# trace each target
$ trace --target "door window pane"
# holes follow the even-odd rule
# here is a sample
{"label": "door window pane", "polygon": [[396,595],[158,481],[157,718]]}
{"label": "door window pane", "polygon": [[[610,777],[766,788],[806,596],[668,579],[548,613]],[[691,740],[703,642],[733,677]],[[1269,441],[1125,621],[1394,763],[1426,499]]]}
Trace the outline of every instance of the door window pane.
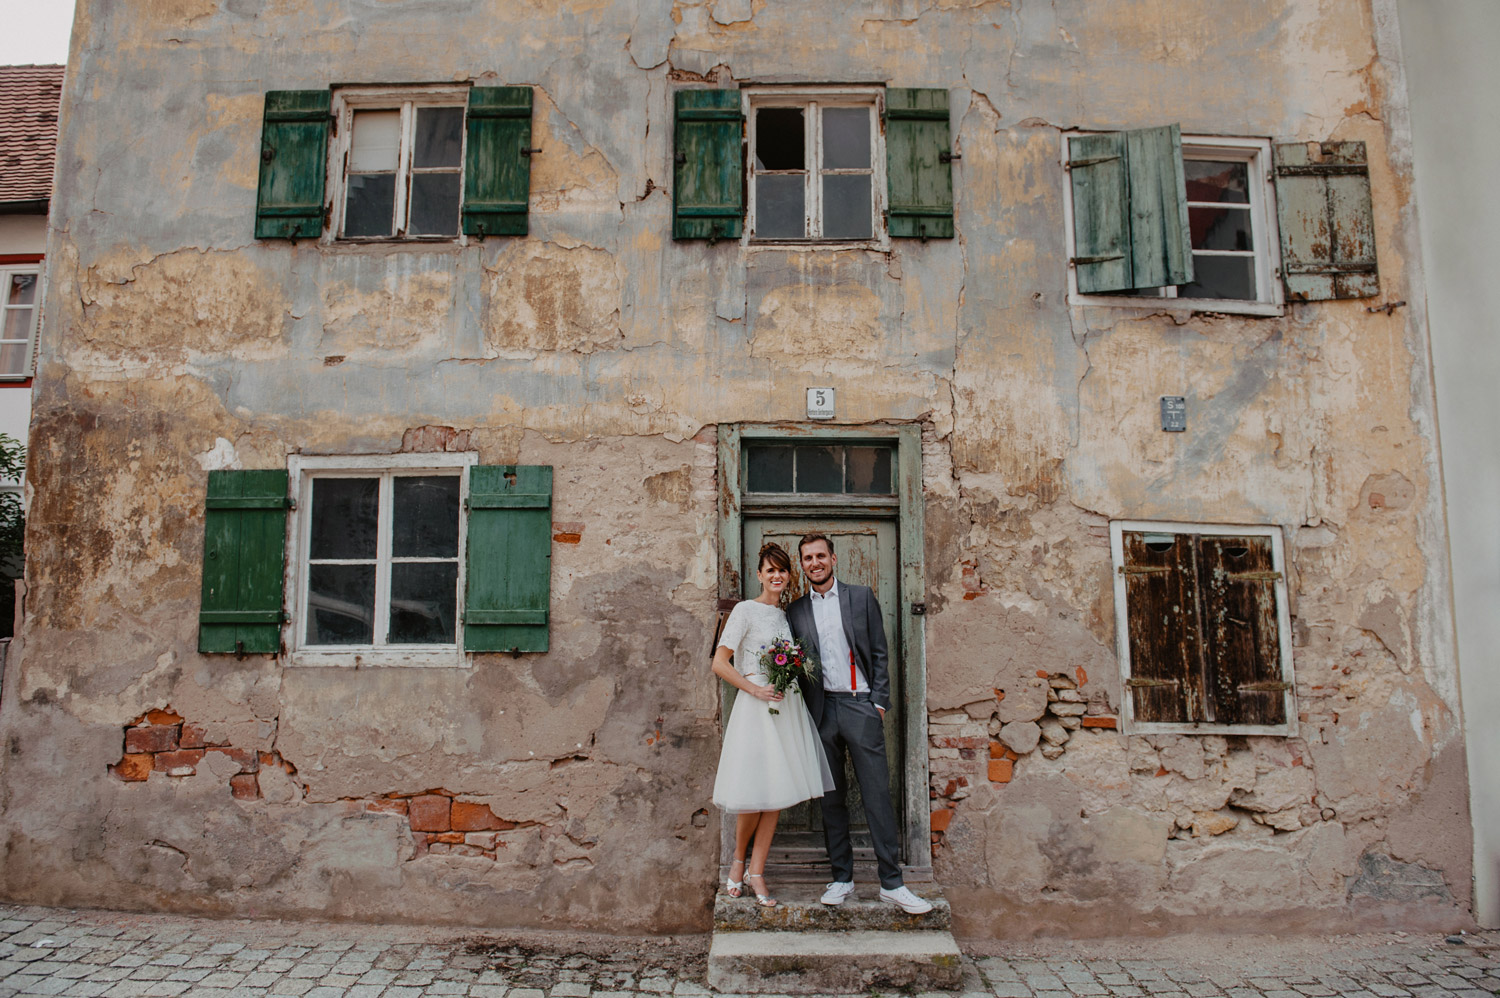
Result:
{"label": "door window pane", "polygon": [[318,645],[368,645],[373,643],[376,566],[372,564],[314,564],[309,567],[307,643]]}
{"label": "door window pane", "polygon": [[393,483],[393,534],[392,553],[394,557],[456,558],[458,554],[460,493],[460,478],[455,475],[445,476],[397,476]]}
{"label": "door window pane", "polygon": [[824,238],[869,239],[872,233],[871,174],[848,175],[842,174],[824,175]]}
{"label": "door window pane", "polygon": [[854,494],[889,494],[893,492],[891,470],[891,449],[882,447],[849,447],[847,451],[845,481],[845,491]]}
{"label": "door window pane", "polygon": [[318,478],[313,483],[310,535],[310,557],[315,560],[332,559],[372,559],[376,556],[379,497],[379,480],[375,478]]}
{"label": "door window pane", "polygon": [[752,446],[747,448],[747,475],[746,490],[752,492],[788,493],[794,491],[793,470],[793,449],[789,446]]}
{"label": "door window pane", "polygon": [[463,132],[464,109],[459,107],[418,107],[416,111],[416,117],[413,156],[413,166],[418,169],[438,167],[458,167],[461,161]]}
{"label": "door window pane", "polygon": [[393,644],[454,644],[456,634],[457,562],[434,563],[396,563],[391,566],[391,590],[389,642]]}
{"label": "door window pane", "polygon": [[806,493],[840,493],[843,487],[842,446],[797,446],[796,451],[796,491]]}
{"label": "door window pane", "polygon": [[864,107],[844,108],[835,107],[822,109],[823,140],[823,169],[867,169],[871,166],[870,143],[870,110]]}
{"label": "door window pane", "polygon": [[414,235],[452,235],[458,233],[460,190],[460,178],[458,172],[414,174],[412,178],[408,233]]}

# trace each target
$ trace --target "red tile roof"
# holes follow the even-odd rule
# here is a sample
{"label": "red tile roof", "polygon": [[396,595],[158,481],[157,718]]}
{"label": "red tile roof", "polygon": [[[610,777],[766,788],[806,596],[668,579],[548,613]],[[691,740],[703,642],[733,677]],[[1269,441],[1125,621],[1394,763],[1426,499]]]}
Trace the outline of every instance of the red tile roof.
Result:
{"label": "red tile roof", "polygon": [[62,65],[23,65],[19,66],[0,66],[0,202],[44,201],[50,199],[57,140],[58,114],[64,70]]}

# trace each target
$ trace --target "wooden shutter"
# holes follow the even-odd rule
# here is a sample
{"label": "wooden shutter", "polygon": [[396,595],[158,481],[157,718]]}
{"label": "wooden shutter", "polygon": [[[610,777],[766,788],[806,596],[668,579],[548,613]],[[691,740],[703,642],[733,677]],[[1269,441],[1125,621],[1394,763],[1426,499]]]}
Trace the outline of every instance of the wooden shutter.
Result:
{"label": "wooden shutter", "polygon": [[1194,279],[1179,125],[1154,128],[1069,138],[1069,166],[1073,189],[1075,268],[1078,291],[1085,295],[1186,284]]}
{"label": "wooden shutter", "polygon": [[1124,555],[1121,571],[1125,575],[1131,674],[1126,682],[1133,700],[1133,719],[1143,722],[1179,722],[1201,719],[1202,686],[1200,669],[1197,579],[1193,563],[1193,537],[1186,535],[1124,531],[1122,536]]}
{"label": "wooden shutter", "polygon": [[887,90],[885,107],[888,198],[888,231],[891,237],[953,238],[955,234],[948,91],[940,89],[893,88]]}
{"label": "wooden shutter", "polygon": [[1369,297],[1379,294],[1379,287],[1370,186],[1364,142],[1329,142],[1318,145],[1301,143],[1275,145],[1275,184],[1281,240],[1283,277],[1288,299],[1301,301]]}
{"label": "wooden shutter", "polygon": [[205,514],[205,539],[199,641],[200,653],[279,653],[283,605],[288,476],[286,470],[210,471]]}
{"label": "wooden shutter", "polygon": [[1281,573],[1275,570],[1271,539],[1264,535],[1238,536],[1205,535],[1197,538],[1206,673],[1212,679],[1204,720],[1230,724],[1279,725],[1287,720],[1288,685],[1282,677],[1276,592]]}
{"label": "wooden shutter", "polygon": [[743,114],[739,90],[688,89],[675,92],[674,144],[673,239],[739,239],[743,232],[744,201],[743,134]]}
{"label": "wooden shutter", "polygon": [[462,216],[464,234],[478,236],[527,235],[531,144],[532,88],[524,86],[471,88],[466,117],[467,136]]}
{"label": "wooden shutter", "polygon": [[464,616],[464,650],[487,652],[547,652],[550,599],[552,467],[546,466],[476,466],[470,470],[467,539],[467,592]]}
{"label": "wooden shutter", "polygon": [[322,232],[325,212],[324,199],[328,139],[331,123],[330,90],[270,91],[265,96],[255,230],[255,238],[317,238]]}

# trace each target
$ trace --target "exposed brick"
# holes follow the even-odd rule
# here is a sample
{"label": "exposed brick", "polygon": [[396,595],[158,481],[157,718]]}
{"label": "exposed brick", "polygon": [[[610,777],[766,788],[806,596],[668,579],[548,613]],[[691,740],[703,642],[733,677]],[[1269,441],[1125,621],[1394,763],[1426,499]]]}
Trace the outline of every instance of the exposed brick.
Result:
{"label": "exposed brick", "polygon": [[180,724],[184,718],[169,709],[154,709],[147,712],[145,718],[149,724],[169,726]]}
{"label": "exposed brick", "polygon": [[995,699],[998,701],[1002,701],[1005,699],[1006,695],[1004,690],[998,688],[994,688]]}
{"label": "exposed brick", "polygon": [[147,779],[152,768],[152,754],[140,753],[142,754],[125,754],[119,762],[109,767],[109,771],[123,781],[143,781]]}
{"label": "exposed brick", "polygon": [[150,725],[125,729],[124,749],[126,753],[163,752],[178,749],[178,727]]}
{"label": "exposed brick", "polygon": [[553,540],[558,543],[577,544],[581,542],[581,534],[574,532],[558,532],[553,534]]}
{"label": "exposed brick", "polygon": [[153,768],[159,772],[169,772],[185,768],[194,769],[203,758],[206,753],[201,749],[185,749],[174,751],[156,753],[153,758]]}
{"label": "exposed brick", "polygon": [[408,814],[408,801],[400,799],[383,798],[367,802],[365,806],[366,811],[376,813],[390,813],[404,815]]}
{"label": "exposed brick", "polygon": [[1039,669],[1034,671],[1037,678],[1046,679],[1050,679],[1050,674],[1045,670]]}
{"label": "exposed brick", "polygon": [[410,799],[408,809],[411,828],[416,831],[435,832],[446,832],[451,828],[450,821],[451,798],[434,795],[424,795]]}
{"label": "exposed brick", "polygon": [[930,737],[932,746],[939,748],[975,749],[984,747],[989,740],[983,736],[960,736],[939,735]]}
{"label": "exposed brick", "polygon": [[1117,726],[1117,718],[1108,716],[1086,716],[1081,719],[1082,727],[1086,728],[1115,729]]}
{"label": "exposed brick", "polygon": [[1087,683],[1088,679],[1088,674],[1084,667],[1080,666],[1075,669],[1077,685],[1081,687]]}
{"label": "exposed brick", "polygon": [[453,800],[450,814],[451,828],[457,831],[485,831],[499,828],[499,820],[487,805],[467,801]]}
{"label": "exposed brick", "polygon": [[933,832],[945,832],[948,828],[951,822],[954,812],[952,808],[946,808],[931,812],[930,817],[930,827]]}
{"label": "exposed brick", "polygon": [[991,742],[989,746],[990,755],[990,759],[1003,758],[1007,750],[1005,746],[998,742]]}
{"label": "exposed brick", "polygon": [[243,749],[230,746],[215,746],[207,750],[221,753],[238,763],[242,774],[259,772],[260,764],[260,754],[252,749]]}
{"label": "exposed brick", "polygon": [[202,725],[186,721],[181,727],[178,744],[180,748],[188,749],[197,748],[202,748],[206,746],[205,729]]}
{"label": "exposed brick", "polygon": [[1006,783],[1010,782],[1013,772],[1013,761],[1008,759],[994,759],[989,762],[988,777],[991,782]]}
{"label": "exposed brick", "polygon": [[438,833],[432,836],[432,841],[450,844],[461,844],[465,842],[465,833],[448,831]]}
{"label": "exposed brick", "polygon": [[241,773],[231,777],[229,781],[232,795],[234,799],[248,800],[259,799],[261,795],[257,775],[253,773]]}

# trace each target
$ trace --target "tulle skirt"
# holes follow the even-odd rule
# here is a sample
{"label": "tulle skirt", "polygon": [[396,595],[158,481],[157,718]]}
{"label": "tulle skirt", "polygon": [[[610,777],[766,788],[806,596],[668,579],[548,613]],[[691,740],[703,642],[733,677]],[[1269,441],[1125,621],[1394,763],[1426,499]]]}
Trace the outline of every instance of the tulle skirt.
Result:
{"label": "tulle skirt", "polygon": [[[800,691],[789,690],[783,700],[773,705],[743,693],[736,696],[725,731],[712,802],[727,813],[780,810],[834,790],[834,778],[825,752]],[[765,677],[755,676],[750,678],[764,685]],[[779,714],[769,714],[770,706],[775,706]]]}

